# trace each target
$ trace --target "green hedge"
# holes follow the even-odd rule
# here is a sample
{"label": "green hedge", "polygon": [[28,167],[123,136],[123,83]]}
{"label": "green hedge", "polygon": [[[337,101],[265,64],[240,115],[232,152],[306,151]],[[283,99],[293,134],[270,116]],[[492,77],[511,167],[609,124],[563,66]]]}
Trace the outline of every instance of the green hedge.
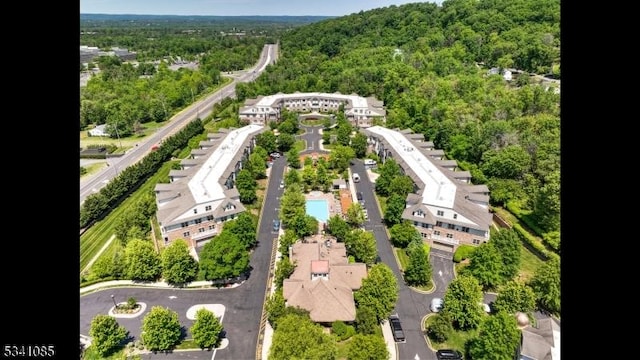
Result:
{"label": "green hedge", "polygon": [[548,251],[539,239],[533,236],[520,225],[516,223],[517,224],[513,224],[513,229],[515,229],[518,234],[528,248],[539,255],[543,260],[547,260],[552,257],[558,257],[558,255],[550,251]]}

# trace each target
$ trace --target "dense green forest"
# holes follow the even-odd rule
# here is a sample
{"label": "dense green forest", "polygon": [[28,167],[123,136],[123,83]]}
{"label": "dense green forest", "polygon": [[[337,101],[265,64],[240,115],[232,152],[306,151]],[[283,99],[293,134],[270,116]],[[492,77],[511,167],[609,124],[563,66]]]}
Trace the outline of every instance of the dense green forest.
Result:
{"label": "dense green forest", "polygon": [[[393,128],[409,128],[421,133],[472,174],[474,183],[488,185],[493,205],[504,206],[526,220],[545,240],[548,246],[559,252],[560,245],[560,94],[529,79],[529,73],[560,75],[560,0],[446,0],[441,6],[431,3],[417,3],[378,9],[314,23],[282,34],[280,60],[253,83],[239,84],[235,90],[239,100],[268,94],[316,91],[350,93],[376,97],[384,101],[388,111],[387,126]],[[487,68],[514,68],[524,72],[509,83],[499,75],[488,75]]]}
{"label": "dense green forest", "polygon": [[[113,47],[125,48],[136,53],[135,65],[113,56],[100,56],[87,65],[80,64],[81,71],[97,68],[101,71],[98,76],[94,76],[80,91],[80,128],[84,129],[90,125],[107,124],[107,130],[110,134],[125,137],[134,133],[142,124],[153,121],[161,122],[171,117],[175,111],[191,103],[200,95],[218,86],[224,81],[222,74],[247,68],[255,64],[265,44],[275,43],[281,34],[292,29],[327,17],[205,17],[125,15],[87,15],[81,15],[80,30],[80,44],[107,50]],[[182,68],[174,72],[168,68],[177,59],[192,61],[198,63],[198,69]]]}

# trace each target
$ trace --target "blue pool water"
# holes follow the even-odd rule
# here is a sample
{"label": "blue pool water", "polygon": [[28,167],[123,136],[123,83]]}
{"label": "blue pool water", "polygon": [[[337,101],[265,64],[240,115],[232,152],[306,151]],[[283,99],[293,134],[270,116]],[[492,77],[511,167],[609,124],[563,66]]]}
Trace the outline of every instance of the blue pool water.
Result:
{"label": "blue pool water", "polygon": [[326,222],[329,217],[328,204],[327,200],[306,200],[306,213],[314,217],[321,222]]}

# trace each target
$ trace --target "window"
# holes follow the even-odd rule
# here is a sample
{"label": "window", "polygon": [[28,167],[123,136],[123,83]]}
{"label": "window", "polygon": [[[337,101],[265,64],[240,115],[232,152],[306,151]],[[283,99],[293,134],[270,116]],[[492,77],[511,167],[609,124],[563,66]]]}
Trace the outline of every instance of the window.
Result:
{"label": "window", "polygon": [[453,224],[448,224],[448,229],[455,229],[455,225]]}
{"label": "window", "polygon": [[421,233],[421,235],[424,239],[425,238],[429,235],[425,233]]}
{"label": "window", "polygon": [[453,219],[457,219],[457,214],[453,214]]}
{"label": "window", "polygon": [[193,208],[193,213],[196,214],[197,214],[197,208],[195,208],[194,210]]}
{"label": "window", "polygon": [[470,229],[468,228],[470,227],[462,227],[461,231],[463,232],[467,232],[468,233]]}
{"label": "window", "polygon": [[207,205],[205,208],[205,211],[210,211],[212,210],[212,206],[211,205]]}
{"label": "window", "polygon": [[212,215],[208,215],[206,218],[207,221],[211,221],[214,220],[214,216]]}
{"label": "window", "polygon": [[195,224],[200,224],[202,220],[200,219],[195,219]]}
{"label": "window", "polygon": [[188,226],[190,224],[187,222],[182,222],[181,224],[181,228],[182,226],[183,228]]}
{"label": "window", "polygon": [[437,216],[444,216],[444,211],[440,210],[437,211]]}
{"label": "window", "polygon": [[204,228],[200,228],[199,227],[198,232],[201,233],[205,232],[205,229]]}
{"label": "window", "polygon": [[438,230],[434,231],[434,235],[440,235],[440,231],[436,231]]}
{"label": "window", "polygon": [[184,232],[183,234],[183,237],[189,237],[190,236],[190,232],[186,231],[188,232]]}
{"label": "window", "polygon": [[215,225],[209,225],[208,229],[210,230],[214,230],[215,229]]}
{"label": "window", "polygon": [[442,222],[441,221],[437,221],[436,224],[436,226],[441,227],[442,227]]}
{"label": "window", "polygon": [[451,239],[452,237],[453,239],[453,234],[447,234],[446,237]]}
{"label": "window", "polygon": [[473,244],[477,244],[476,245],[480,243],[480,240],[476,239],[473,239]]}

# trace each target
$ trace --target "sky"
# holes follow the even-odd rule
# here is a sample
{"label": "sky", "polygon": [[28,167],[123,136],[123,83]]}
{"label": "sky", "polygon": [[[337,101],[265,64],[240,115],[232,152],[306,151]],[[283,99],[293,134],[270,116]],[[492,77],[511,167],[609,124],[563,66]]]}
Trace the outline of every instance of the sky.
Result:
{"label": "sky", "polygon": [[251,16],[255,15],[270,16],[279,16],[283,15],[294,16],[343,16],[363,11],[395,5],[399,6],[407,3],[426,2],[434,2],[441,5],[442,0],[419,1],[415,0],[283,0],[80,0],[80,14],[125,14],[148,15],[204,15],[227,16]]}

